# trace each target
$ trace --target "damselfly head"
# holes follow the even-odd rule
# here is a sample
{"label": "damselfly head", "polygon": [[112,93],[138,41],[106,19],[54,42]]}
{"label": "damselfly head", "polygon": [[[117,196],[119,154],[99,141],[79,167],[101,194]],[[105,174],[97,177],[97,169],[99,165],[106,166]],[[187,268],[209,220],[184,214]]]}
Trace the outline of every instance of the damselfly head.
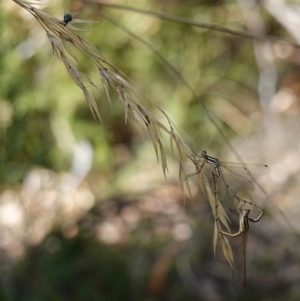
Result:
{"label": "damselfly head", "polygon": [[200,156],[204,156],[207,155],[207,152],[204,150],[200,152]]}
{"label": "damselfly head", "polygon": [[251,210],[249,209],[242,209],[242,213],[244,216],[248,216],[250,214]]}

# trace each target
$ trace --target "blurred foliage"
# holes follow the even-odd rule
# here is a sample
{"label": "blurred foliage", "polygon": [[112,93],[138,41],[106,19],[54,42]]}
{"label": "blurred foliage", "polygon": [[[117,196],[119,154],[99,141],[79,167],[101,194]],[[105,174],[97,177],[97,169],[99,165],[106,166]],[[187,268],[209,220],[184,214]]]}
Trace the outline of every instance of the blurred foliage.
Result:
{"label": "blurred foliage", "polygon": [[[184,206],[177,184],[178,162],[169,157],[168,185],[164,180],[151,145],[145,136],[136,129],[125,125],[123,112],[116,95],[112,95],[113,103],[111,108],[104,93],[95,92],[104,124],[94,120],[81,92],[73,83],[63,65],[53,54],[45,33],[36,21],[12,1],[1,2],[0,17],[1,38],[0,49],[0,206],[0,221],[3,228],[0,233],[1,267],[0,299],[4,301],[21,300],[142,300],[146,301],[165,300],[299,300],[299,248],[299,234],[290,230],[280,214],[265,200],[264,207],[268,211],[260,224],[250,225],[247,287],[240,296],[233,295],[230,286],[230,267],[225,264],[220,252],[215,260],[212,251],[213,219],[206,200],[196,186],[192,185],[195,203]],[[177,68],[210,111],[226,140],[208,119],[200,104],[194,99],[185,85],[147,48],[101,17],[97,9],[83,5],[80,1],[59,2],[46,0],[45,11],[63,19],[64,5],[74,11],[78,10],[80,19],[99,20],[98,25],[80,25],[89,32],[79,33],[95,45],[105,58],[129,77],[167,113],[194,150],[208,149],[214,157],[228,157],[228,141],[242,154],[256,162],[269,160],[273,165],[274,182],[266,180],[263,184],[283,211],[290,210],[293,214],[290,221],[295,229],[299,228],[298,180],[299,162],[299,51],[286,45],[270,44],[257,45],[250,39],[177,23],[123,10],[103,9],[113,17],[149,42]],[[161,11],[214,23],[239,30],[246,29],[245,10],[264,28],[260,33],[289,38],[287,31],[265,6],[253,3],[245,8],[240,1],[205,1],[145,0],[137,2],[126,0],[122,4],[137,5],[141,8]],[[79,213],[68,208],[72,213],[65,213],[61,186],[63,175],[74,172],[74,149],[77,143],[84,140],[90,141],[93,151],[93,162],[91,168],[81,181],[85,197],[88,190],[95,198]],[[267,106],[261,97],[259,87],[264,70],[259,64],[259,58],[268,58],[272,52],[272,62],[267,68],[276,68],[275,93],[286,87],[293,99],[289,106],[282,98],[269,98]],[[14,211],[4,211],[4,206],[10,202],[11,194],[15,197],[13,204],[26,215],[24,225],[18,229],[9,221],[4,228],[6,212],[15,215]],[[84,71],[100,85],[100,79],[83,54],[78,52],[80,70]],[[102,236],[101,231],[114,228],[116,224],[126,228],[126,235],[114,241]],[[138,208],[136,222],[120,222],[124,209],[135,204]],[[45,218],[44,232],[35,240],[33,222],[40,217]],[[172,213],[155,202],[169,200],[177,209]],[[64,232],[64,224],[69,221],[75,224],[74,233]],[[28,180],[35,170],[39,170],[29,190]],[[142,210],[139,206],[151,206],[155,203],[153,211]],[[186,237],[178,236],[176,230],[181,228]],[[281,169],[277,162],[283,162],[288,169]],[[170,193],[161,194],[160,187],[166,188]],[[265,198],[259,194],[253,196],[260,200]],[[49,179],[42,186],[43,178]],[[20,254],[12,250],[20,248]],[[114,199],[121,200],[116,206]],[[10,236],[14,232],[14,240]]]}

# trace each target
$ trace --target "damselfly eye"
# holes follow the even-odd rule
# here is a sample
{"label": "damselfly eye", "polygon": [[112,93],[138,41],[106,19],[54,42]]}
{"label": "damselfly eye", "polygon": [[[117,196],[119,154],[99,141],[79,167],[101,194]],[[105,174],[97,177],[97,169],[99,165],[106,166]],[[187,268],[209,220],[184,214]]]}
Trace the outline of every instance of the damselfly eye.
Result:
{"label": "damselfly eye", "polygon": [[64,15],[64,22],[67,24],[72,21],[72,15],[69,13],[68,13]]}
{"label": "damselfly eye", "polygon": [[208,153],[204,150],[202,151],[201,151],[200,155],[206,155]]}

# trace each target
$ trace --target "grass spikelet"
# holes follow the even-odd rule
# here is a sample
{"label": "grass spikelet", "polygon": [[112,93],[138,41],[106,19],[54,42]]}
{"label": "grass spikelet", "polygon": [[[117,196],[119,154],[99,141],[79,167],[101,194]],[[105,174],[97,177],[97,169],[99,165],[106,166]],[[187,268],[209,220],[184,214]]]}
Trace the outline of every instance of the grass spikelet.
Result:
{"label": "grass spikelet", "polygon": [[97,116],[102,123],[102,119],[99,111],[95,100],[92,94],[85,88],[83,88],[83,92],[86,100],[95,119],[95,114],[94,114],[95,112]]}
{"label": "grass spikelet", "polygon": [[170,145],[171,151],[173,156],[175,157],[174,147],[174,143],[175,143],[177,150],[178,155],[181,160],[182,158],[182,151],[180,147],[180,141],[178,141],[178,138],[174,131],[173,127],[171,127],[170,136]]}
{"label": "grass spikelet", "polygon": [[222,238],[221,239],[222,250],[224,254],[225,257],[229,263],[232,268],[234,267],[234,263],[232,251],[231,247],[227,238],[220,232],[222,229],[221,223],[223,223],[230,233],[228,222],[227,223],[228,218],[223,208],[218,199],[217,188],[217,180],[218,178],[214,171],[212,173],[214,181],[214,194],[212,194],[212,192],[209,185],[208,186],[207,180],[203,177],[207,185],[205,185],[210,203],[212,207],[212,203],[213,204],[212,211],[215,219],[214,228],[214,235],[213,242],[214,254],[216,253],[216,249],[218,237]]}
{"label": "grass spikelet", "polygon": [[218,216],[220,220],[230,234],[231,232],[228,222],[230,223],[230,220],[227,215],[222,205],[218,199]]}
{"label": "grass spikelet", "polygon": [[159,143],[160,151],[161,159],[161,163],[165,179],[166,177],[166,171],[168,171],[166,156],[164,148],[162,144],[161,143],[160,141]]}
{"label": "grass spikelet", "polygon": [[221,235],[221,242],[223,252],[225,257],[230,265],[233,270],[234,268],[234,262],[232,249],[227,238],[223,235]]}
{"label": "grass spikelet", "polygon": [[77,58],[73,52],[71,48],[70,46],[69,48],[68,42],[72,44],[72,41],[68,41],[68,38],[66,37],[64,38],[62,38],[61,41],[63,45],[63,46],[65,49],[74,60],[78,63],[79,63],[78,59]]}
{"label": "grass spikelet", "polygon": [[62,53],[61,56],[61,58],[65,66],[73,80],[82,90],[84,87],[83,83],[81,79],[80,73],[76,66],[73,62],[72,60],[71,60]]}
{"label": "grass spikelet", "polygon": [[217,220],[215,220],[214,227],[213,245],[214,256],[216,257],[216,251],[218,239],[219,233],[218,227]]}
{"label": "grass spikelet", "polygon": [[63,53],[63,48],[59,39],[53,35],[51,33],[47,32],[47,36],[51,44],[53,50],[53,54],[57,56],[60,60],[61,58],[61,53]]}
{"label": "grass spikelet", "polygon": [[[128,119],[128,114],[129,102],[127,94],[124,90],[123,87],[116,87],[116,92],[117,90],[119,100],[124,110],[125,116],[125,125],[127,125]],[[109,99],[110,104],[111,103],[109,95],[107,86],[105,86],[105,92],[106,92]]]}
{"label": "grass spikelet", "polygon": [[215,209],[215,197],[212,192],[210,186],[206,177],[204,174],[201,174],[202,181],[204,185],[203,188],[204,188],[204,192],[207,197],[209,201],[209,203],[212,209],[214,216],[216,216]]}
{"label": "grass spikelet", "polygon": [[[103,69],[104,68],[100,68],[99,70],[101,82],[108,100],[111,106],[112,106],[112,104],[108,88],[110,87],[109,81],[107,77],[106,76],[105,77],[106,73]],[[118,92],[119,98],[121,102],[122,103],[123,103],[122,100],[124,100],[125,94],[123,90],[118,87],[116,87],[116,91]],[[125,116],[125,124],[127,120],[127,119]]]}
{"label": "grass spikelet", "polygon": [[188,181],[186,181],[186,173],[182,162],[180,159],[179,170],[179,181],[182,193],[184,200],[184,204],[185,202],[185,186],[187,187],[189,194],[189,195],[192,200],[192,196],[190,188]]}

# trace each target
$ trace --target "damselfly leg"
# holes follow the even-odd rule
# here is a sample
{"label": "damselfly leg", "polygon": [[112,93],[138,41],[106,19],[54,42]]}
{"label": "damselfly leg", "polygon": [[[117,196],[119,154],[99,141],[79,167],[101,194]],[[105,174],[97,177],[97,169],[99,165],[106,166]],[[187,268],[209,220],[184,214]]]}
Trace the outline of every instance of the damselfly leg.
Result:
{"label": "damselfly leg", "polygon": [[[259,221],[262,216],[264,212],[261,208],[252,202],[239,198],[237,195],[229,186],[224,180],[224,178],[219,176],[216,172],[217,171],[212,171],[213,178],[215,183],[216,183],[217,179],[221,179],[225,187],[226,192],[227,196],[230,201],[229,208],[235,215],[240,216],[240,212],[236,209],[239,205],[244,204],[238,208],[240,211],[242,207],[243,208],[246,203],[257,208],[260,212],[258,216],[255,218],[249,216],[249,220],[253,222]],[[236,201],[236,203],[234,206],[234,201]],[[231,195],[229,193],[230,191]]]}
{"label": "damselfly leg", "polygon": [[[246,203],[251,205],[252,206],[256,207],[260,212],[260,213],[257,218],[253,218],[249,216],[248,215],[248,220],[250,220],[252,222],[256,222],[260,221],[261,218],[264,213],[263,209],[260,208],[260,207],[253,203],[239,198],[237,196],[238,202],[234,206],[229,208],[235,215],[240,216],[241,209],[242,210],[243,210]],[[237,206],[242,202],[245,204],[240,207],[239,206],[239,210],[237,210]]]}

